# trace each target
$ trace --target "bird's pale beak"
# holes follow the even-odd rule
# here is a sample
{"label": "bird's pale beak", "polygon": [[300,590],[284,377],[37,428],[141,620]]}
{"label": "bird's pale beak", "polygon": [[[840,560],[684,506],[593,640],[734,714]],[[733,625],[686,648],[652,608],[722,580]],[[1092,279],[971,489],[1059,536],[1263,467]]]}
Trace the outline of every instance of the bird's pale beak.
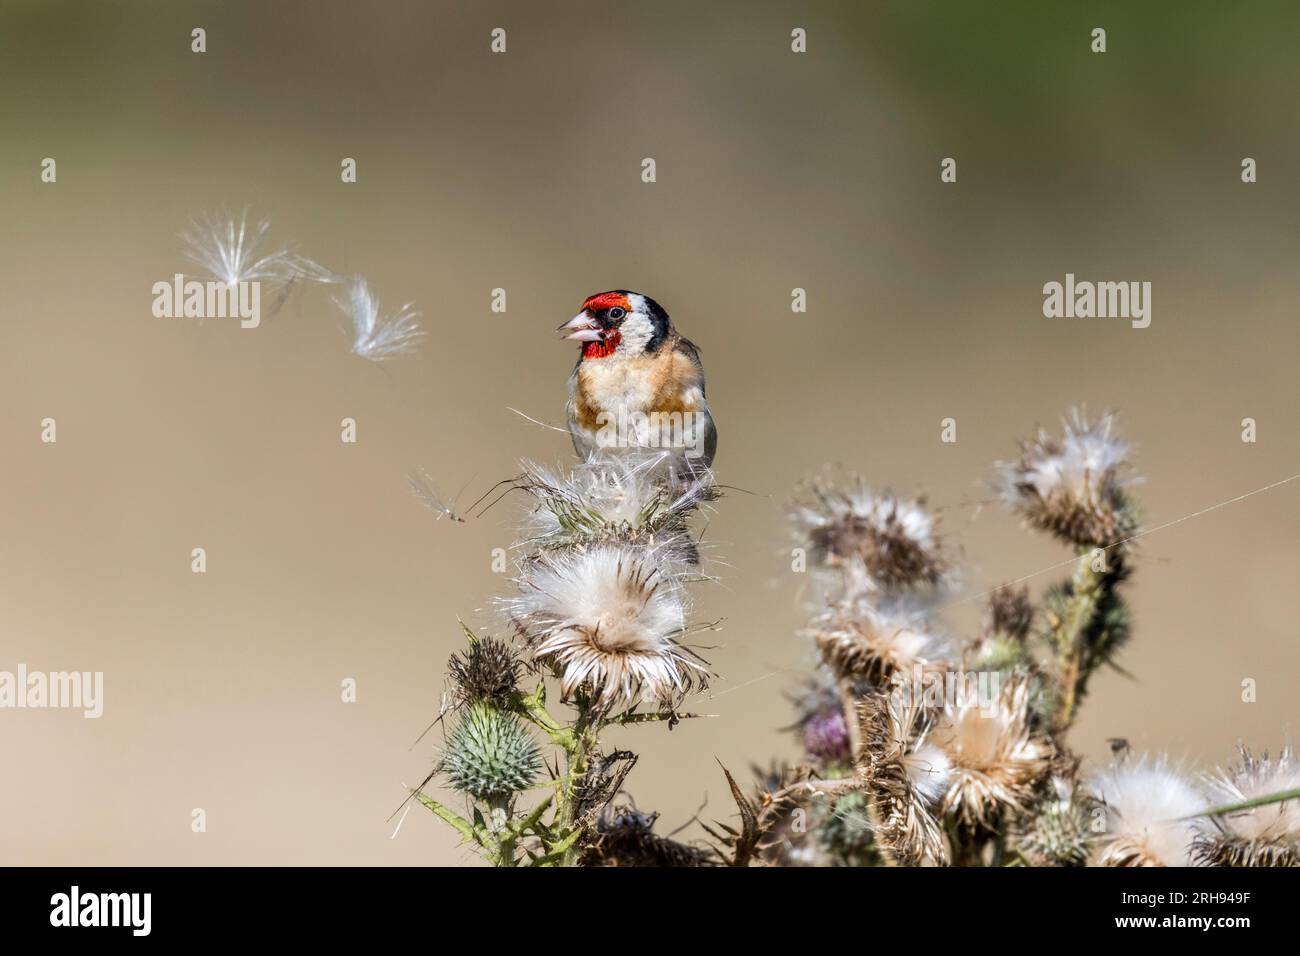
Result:
{"label": "bird's pale beak", "polygon": [[594,341],[603,341],[604,333],[590,315],[584,311],[559,327],[559,331],[570,331],[565,339],[587,342]]}

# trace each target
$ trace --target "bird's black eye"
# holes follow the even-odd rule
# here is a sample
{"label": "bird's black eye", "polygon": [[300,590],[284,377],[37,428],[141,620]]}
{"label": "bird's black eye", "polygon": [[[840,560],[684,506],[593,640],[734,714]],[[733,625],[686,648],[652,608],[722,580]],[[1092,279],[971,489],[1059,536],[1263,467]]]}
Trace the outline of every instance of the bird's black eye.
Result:
{"label": "bird's black eye", "polygon": [[627,312],[621,307],[614,307],[608,310],[608,317],[613,320],[623,319]]}

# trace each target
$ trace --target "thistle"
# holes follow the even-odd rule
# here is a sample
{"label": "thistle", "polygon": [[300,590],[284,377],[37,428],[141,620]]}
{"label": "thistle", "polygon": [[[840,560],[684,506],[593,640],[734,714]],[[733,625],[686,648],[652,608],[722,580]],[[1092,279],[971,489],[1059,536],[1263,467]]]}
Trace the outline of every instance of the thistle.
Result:
{"label": "thistle", "polygon": [[680,585],[636,549],[613,545],[599,545],[582,552],[547,553],[525,567],[519,581],[520,595],[504,602],[507,612],[537,661],[552,665],[560,678],[562,695],[567,699],[583,688],[600,706],[630,705],[642,702],[671,703],[688,692],[707,685],[706,663],[681,643],[686,634],[685,595]]}
{"label": "thistle", "polygon": [[1054,747],[1049,741],[1030,732],[1028,681],[1019,678],[1003,685],[996,701],[987,709],[974,699],[964,699],[949,703],[936,721],[929,740],[944,751],[950,766],[949,782],[942,808],[964,826],[988,827],[1024,807],[1048,770]]}
{"label": "thistle", "polygon": [[871,491],[860,478],[851,478],[847,488],[838,488],[818,479],[809,483],[792,506],[792,519],[797,535],[808,543],[810,560],[817,566],[841,570],[849,593],[865,590],[875,594],[937,588],[943,583],[951,562],[935,530],[935,518],[926,510],[923,498],[906,499]]}
{"label": "thistle", "polygon": [[541,757],[536,743],[516,716],[481,700],[467,707],[449,738],[441,762],[442,769],[453,788],[485,802],[499,804],[532,785],[541,769]]}
{"label": "thistle", "polygon": [[1005,586],[995,590],[990,596],[986,610],[984,630],[986,634],[1001,636],[1022,642],[1027,639],[1035,618],[1035,611],[1029,595],[1027,586],[1018,590],[1013,587]]}
{"label": "thistle", "polygon": [[[1239,764],[1198,780],[1162,757],[1128,758],[1126,747],[1111,767],[1082,778],[1067,739],[1092,675],[1132,637],[1131,613],[1120,592],[1132,574],[1137,517],[1129,452],[1110,415],[1092,423],[1076,412],[1059,439],[1042,434],[1001,470],[1002,497],[1032,528],[1050,533],[1074,551],[1073,573],[1034,597],[1027,586],[993,588],[976,632],[965,640],[937,614],[959,571],[922,500],[874,493],[859,479],[842,488],[813,481],[791,511],[796,531],[828,587],[803,634],[818,654],[816,669],[793,699],[802,764],[774,766],[751,797],[724,771],[740,819],[734,824],[700,824],[715,843],[708,847],[655,832],[656,815],[619,800],[637,756],[601,745],[608,727],[691,717],[677,710],[687,695],[706,686],[708,666],[690,646],[688,584],[702,577],[690,518],[718,496],[707,475],[684,483],[653,455],[586,461],[563,473],[528,464],[510,487],[530,496],[517,557],[516,593],[499,601],[519,646],[466,632],[470,645],[449,660],[455,724],[439,766],[451,786],[492,811],[469,819],[420,794],[421,801],[501,865],[813,865],[1254,866],[1300,866],[1300,768],[1289,746],[1275,757],[1242,751]],[[555,749],[544,796],[529,809],[516,808],[544,765],[535,730]],[[572,714],[556,717],[546,707],[551,678]],[[526,672],[541,678],[532,691],[519,687]]]}
{"label": "thistle", "polygon": [[652,832],[658,815],[642,813],[631,807],[622,807],[602,815],[595,825],[595,834],[584,853],[582,864],[588,866],[610,866],[656,867],[663,866],[688,867],[711,866],[719,864],[716,856],[708,850],[682,843]]}
{"label": "thistle", "polygon": [[1192,781],[1172,767],[1166,759],[1144,757],[1135,761],[1119,765],[1094,777],[1088,784],[1089,791],[1105,810],[1105,832],[1098,837],[1098,863],[1103,866],[1130,867],[1191,866],[1191,848],[1196,832],[1190,818],[1207,808],[1205,796]]}
{"label": "thistle", "polygon": [[458,701],[468,704],[484,702],[504,708],[516,693],[522,665],[515,650],[504,642],[492,638],[480,639],[466,628],[471,643],[466,650],[452,654],[448,662],[448,673],[454,687]]}
{"label": "thistle", "polygon": [[1088,803],[1076,791],[1070,782],[1057,779],[1049,789],[1049,795],[1044,797],[1019,820],[1013,831],[1013,839],[1017,849],[1032,866],[1076,867],[1085,865],[1091,852],[1092,840]]}
{"label": "thistle", "polygon": [[1197,833],[1193,843],[1193,856],[1197,862],[1207,865],[1239,867],[1300,867],[1300,766],[1291,747],[1287,745],[1272,759],[1267,753],[1257,757],[1244,747],[1240,750],[1240,761],[1236,766],[1218,771],[1206,780],[1211,803],[1227,805],[1252,803],[1272,794],[1291,793],[1291,798],[1204,817],[1197,821]]}
{"label": "thistle", "polygon": [[1086,548],[1105,547],[1130,536],[1137,529],[1137,520],[1128,490],[1135,480],[1129,473],[1131,445],[1116,434],[1114,413],[1107,413],[1091,424],[1081,410],[1075,410],[1063,425],[1063,437],[1057,438],[1040,429],[1037,438],[1022,443],[1020,458],[998,464],[999,474],[995,487],[1007,505],[1022,515],[1029,524],[1055,535],[1067,543]]}
{"label": "thistle", "polygon": [[950,853],[935,813],[951,781],[952,765],[943,750],[928,741],[926,721],[917,695],[907,688],[892,694],[880,693],[864,702],[862,736],[864,748],[859,760],[859,770],[880,820],[874,828],[880,846],[903,865],[946,865]]}
{"label": "thistle", "polygon": [[898,672],[909,673],[916,669],[942,669],[947,653],[946,641],[929,630],[924,612],[910,609],[905,605],[882,609],[874,607],[862,598],[844,600],[832,606],[814,620],[804,633],[812,639],[822,658],[837,674],[863,678],[882,686]]}
{"label": "thistle", "polygon": [[[450,785],[492,809],[490,823],[476,812],[469,819],[416,790],[421,803],[482,849],[487,860],[500,865],[554,865],[630,863],[696,866],[718,861],[715,854],[653,833],[654,814],[609,811],[636,759],[629,751],[602,751],[600,737],[606,726],[661,721],[672,725],[690,716],[675,709],[685,695],[706,685],[707,666],[684,642],[692,627],[687,622],[686,570],[699,561],[686,521],[702,503],[718,497],[707,476],[697,476],[689,487],[656,468],[654,459],[586,461],[564,475],[526,464],[522,478],[508,484],[531,495],[535,506],[525,522],[531,534],[518,544],[516,593],[497,602],[521,642],[519,649],[492,638],[480,639],[465,627],[470,646],[452,656],[448,666],[458,718],[439,766]],[[536,781],[544,759],[526,724],[541,732],[556,752],[545,759],[553,777],[543,797],[529,809],[515,809],[519,796]],[[561,701],[573,714],[556,716],[547,707],[547,676],[558,681]],[[525,671],[543,677],[531,692],[518,686]]]}
{"label": "thistle", "polygon": [[814,831],[820,848],[835,862],[841,865],[855,866],[872,865],[878,857],[878,851],[874,843],[874,837],[867,798],[860,792],[850,792],[838,798],[825,810]]}
{"label": "thistle", "polygon": [[696,511],[719,495],[708,476],[698,476],[684,484],[665,481],[664,470],[672,460],[667,453],[631,453],[616,457],[594,457],[580,463],[566,474],[525,462],[522,476],[515,484],[533,498],[536,504],[524,520],[525,544],[536,547],[543,552],[599,543],[632,544],[651,550],[659,563],[672,563],[678,572],[699,565],[699,553],[687,524]]}

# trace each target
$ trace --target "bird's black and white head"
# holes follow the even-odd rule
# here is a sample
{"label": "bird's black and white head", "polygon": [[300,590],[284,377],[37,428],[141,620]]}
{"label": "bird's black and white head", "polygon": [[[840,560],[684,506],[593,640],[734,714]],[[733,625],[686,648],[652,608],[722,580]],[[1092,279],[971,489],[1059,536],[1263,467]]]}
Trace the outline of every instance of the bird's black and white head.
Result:
{"label": "bird's black and white head", "polygon": [[647,296],[625,290],[615,290],[591,296],[585,300],[578,315],[559,328],[569,333],[565,338],[582,342],[582,359],[595,359],[656,353],[663,344],[672,327],[668,313],[656,302]]}

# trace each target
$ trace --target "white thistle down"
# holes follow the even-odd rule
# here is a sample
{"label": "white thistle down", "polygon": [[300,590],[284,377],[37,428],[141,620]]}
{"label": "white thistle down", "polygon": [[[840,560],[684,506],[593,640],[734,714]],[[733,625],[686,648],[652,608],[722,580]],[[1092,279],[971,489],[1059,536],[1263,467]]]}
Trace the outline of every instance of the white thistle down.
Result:
{"label": "white thistle down", "polygon": [[1081,492],[1090,485],[1106,481],[1131,482],[1133,478],[1120,474],[1127,467],[1133,444],[1117,435],[1114,413],[1106,412],[1095,422],[1089,423],[1084,412],[1076,408],[1063,424],[1063,437],[1056,450],[1032,461],[1029,468],[1021,477],[1042,497],[1049,497],[1056,489]]}
{"label": "white thistle down", "polygon": [[1104,771],[1090,781],[1088,787],[1094,797],[1105,806],[1107,832],[1100,837],[1099,863],[1104,866],[1191,866],[1190,850],[1196,831],[1193,821],[1185,819],[1207,808],[1205,796],[1164,758],[1144,757]]}
{"label": "white thistle down", "polygon": [[881,596],[940,589],[950,584],[951,563],[936,527],[936,519],[921,498],[904,498],[871,490],[860,477],[851,476],[843,489],[819,478],[807,483],[792,506],[791,515],[798,537],[808,545],[812,562],[817,566],[838,569],[842,574],[844,591],[849,594],[867,592]]}
{"label": "white thistle down", "polygon": [[327,283],[339,281],[330,271],[319,264],[284,247],[266,251],[264,245],[270,226],[269,220],[263,219],[249,224],[247,209],[237,219],[230,215],[208,215],[192,220],[190,228],[180,236],[185,244],[184,256],[205,272],[207,278],[230,285],[245,282],[265,282],[276,286],[287,285],[299,279]]}
{"label": "white thistle down", "polygon": [[1029,727],[1029,686],[1027,680],[1017,679],[1002,687],[992,707],[970,695],[961,695],[957,701],[948,701],[931,735],[931,740],[948,754],[952,766],[950,786],[944,800],[944,808],[966,825],[982,825],[997,821],[1001,815],[1021,809],[1030,801],[1037,785],[1047,772],[1054,749],[1047,740],[1031,734]]}
{"label": "white thistle down", "polygon": [[517,484],[537,501],[526,517],[522,531],[528,538],[520,544],[535,544],[546,548],[587,545],[600,541],[638,541],[654,549],[662,561],[676,561],[673,570],[698,563],[698,549],[685,524],[693,511],[718,496],[710,476],[702,476],[684,485],[664,482],[662,471],[671,456],[665,452],[646,455],[593,456],[567,472],[555,471],[531,462],[523,462],[523,475]]}
{"label": "white thistle down", "polygon": [[1080,545],[1106,546],[1135,531],[1135,519],[1126,506],[1126,490],[1141,480],[1131,473],[1132,444],[1118,435],[1114,413],[1107,412],[1091,424],[1082,410],[1076,408],[1063,423],[1063,436],[1059,439],[1040,429],[1036,439],[1021,443],[1021,456],[1013,461],[998,462],[994,489],[1009,508],[1022,514],[1030,523]]}
{"label": "white thistle down", "polygon": [[455,502],[449,505],[437,490],[431,478],[423,468],[407,475],[407,482],[413,494],[421,504],[434,513],[437,521],[446,518],[454,522],[464,523],[464,518],[459,515],[455,509]]}
{"label": "white thistle down", "polygon": [[[1300,797],[1200,819],[1196,821],[1198,835],[1194,850],[1198,861],[1214,865],[1245,866],[1300,866]],[[1275,757],[1255,755],[1243,747],[1239,764],[1219,771],[1206,780],[1210,802],[1216,806],[1232,805],[1280,793],[1300,790],[1300,766],[1291,747],[1287,746]]]}
{"label": "white thistle down", "polygon": [[657,569],[643,552],[618,545],[599,545],[584,551],[564,551],[545,554],[525,566],[518,582],[520,594],[503,602],[507,612],[539,661],[552,663],[560,674],[562,694],[567,698],[585,686],[601,706],[670,701],[706,683],[707,674],[703,662],[679,642],[686,632],[686,610],[683,589]]}
{"label": "white thistle down", "polygon": [[918,671],[944,670],[952,655],[951,644],[930,626],[924,603],[903,598],[892,599],[876,606],[863,596],[842,599],[813,620],[803,633],[812,638],[823,658],[838,674],[859,676],[880,682],[888,681],[899,671],[910,677]]}
{"label": "white thistle down", "polygon": [[335,303],[349,318],[353,331],[352,353],[373,362],[379,362],[398,356],[414,353],[421,338],[426,335],[417,322],[420,313],[413,308],[414,303],[406,303],[395,314],[382,315],[380,302],[371,291],[364,277],[355,275],[348,283],[347,298],[336,298]]}

